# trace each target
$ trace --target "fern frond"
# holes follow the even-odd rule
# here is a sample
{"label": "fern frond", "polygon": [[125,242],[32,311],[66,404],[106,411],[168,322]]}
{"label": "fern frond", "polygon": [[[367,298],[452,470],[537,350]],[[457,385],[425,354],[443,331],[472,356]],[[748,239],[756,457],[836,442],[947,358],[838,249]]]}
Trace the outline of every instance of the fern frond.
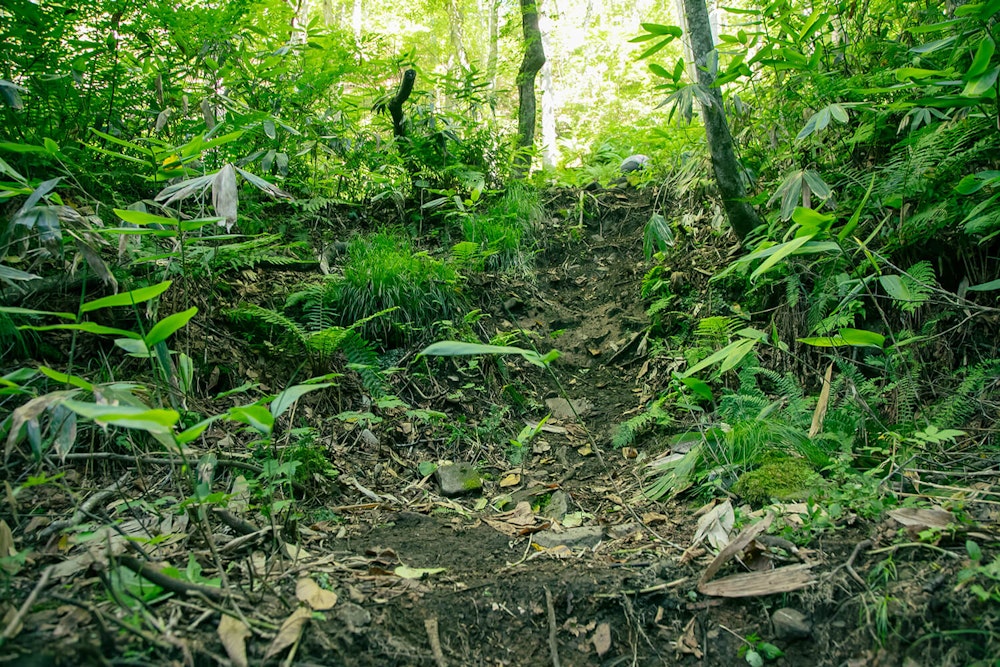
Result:
{"label": "fern frond", "polygon": [[229,311],[230,315],[239,321],[257,320],[275,327],[282,336],[300,346],[304,349],[307,348],[307,333],[297,322],[273,310],[255,305],[248,305]]}

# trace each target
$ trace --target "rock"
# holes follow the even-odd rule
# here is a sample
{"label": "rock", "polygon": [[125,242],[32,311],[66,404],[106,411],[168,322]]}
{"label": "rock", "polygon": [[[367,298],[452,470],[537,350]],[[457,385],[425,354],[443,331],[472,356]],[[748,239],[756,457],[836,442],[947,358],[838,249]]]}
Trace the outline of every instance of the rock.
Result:
{"label": "rock", "polygon": [[642,532],[643,528],[642,524],[635,522],[630,522],[623,524],[609,527],[608,532],[609,537],[613,539],[622,539],[634,536]]}
{"label": "rock", "polygon": [[474,492],[482,489],[482,479],[474,466],[468,463],[458,463],[439,466],[435,473],[436,479],[444,496],[456,496]]}
{"label": "rock", "polygon": [[546,399],[546,407],[550,411],[552,418],[561,421],[571,421],[575,420],[574,410],[579,417],[582,418],[589,414],[593,407],[591,402],[587,398],[575,399],[568,401],[562,397]]}
{"label": "rock", "polygon": [[546,548],[553,548],[559,546],[564,546],[571,549],[576,548],[594,548],[603,540],[603,529],[599,526],[582,526],[573,528],[568,528],[560,532],[548,530],[534,534],[533,541],[540,546]]}
{"label": "rock", "polygon": [[804,638],[810,636],[812,632],[812,626],[806,615],[796,609],[788,608],[783,608],[774,612],[771,618],[776,638],[781,639],[789,639]]}
{"label": "rock", "polygon": [[563,490],[557,490],[551,495],[548,503],[542,512],[543,516],[550,518],[556,521],[562,521],[568,511],[568,504],[569,496]]}
{"label": "rock", "polygon": [[620,164],[620,171],[624,174],[645,169],[650,164],[650,157],[640,154],[636,154],[628,157]]}
{"label": "rock", "polygon": [[335,616],[348,631],[353,634],[360,634],[371,622],[371,613],[359,605],[351,602],[346,602],[336,608]]}

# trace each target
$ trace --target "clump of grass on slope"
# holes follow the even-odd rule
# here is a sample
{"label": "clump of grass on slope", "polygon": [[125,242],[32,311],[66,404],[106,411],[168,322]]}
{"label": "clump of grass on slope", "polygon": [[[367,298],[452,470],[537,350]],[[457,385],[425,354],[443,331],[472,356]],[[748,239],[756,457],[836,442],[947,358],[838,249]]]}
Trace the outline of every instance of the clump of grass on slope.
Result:
{"label": "clump of grass on slope", "polygon": [[467,216],[462,221],[462,230],[466,241],[476,244],[485,257],[485,268],[500,270],[524,270],[528,268],[534,228],[541,219],[542,211],[535,188],[518,183],[511,186],[500,199],[485,212]]}
{"label": "clump of grass on slope", "polygon": [[454,267],[423,252],[417,252],[411,240],[400,232],[384,231],[372,235],[355,237],[348,245],[342,276],[323,286],[323,305],[338,324],[345,326],[391,308],[395,310],[364,325],[362,331],[367,339],[377,341],[387,348],[409,341],[421,328],[437,321],[452,318],[460,313],[465,301],[461,288],[461,277]]}

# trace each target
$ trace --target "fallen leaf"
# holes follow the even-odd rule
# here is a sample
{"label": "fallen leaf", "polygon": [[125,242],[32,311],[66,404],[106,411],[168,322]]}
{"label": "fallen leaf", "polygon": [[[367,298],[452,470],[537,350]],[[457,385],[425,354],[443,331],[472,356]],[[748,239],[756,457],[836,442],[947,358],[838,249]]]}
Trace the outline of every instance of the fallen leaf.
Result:
{"label": "fallen leaf", "polygon": [[424,577],[445,572],[448,568],[414,568],[404,565],[400,565],[393,570],[393,573],[402,578],[407,579],[423,579]]}
{"label": "fallen leaf", "polygon": [[248,667],[248,662],[245,639],[251,635],[249,628],[242,621],[227,614],[223,614],[217,629],[217,633],[230,659],[235,667]]}
{"label": "fallen leaf", "polygon": [[300,601],[306,603],[313,611],[324,611],[332,608],[337,603],[338,597],[333,591],[324,589],[318,585],[315,581],[308,577],[304,577],[298,580],[296,587],[296,596]]}
{"label": "fallen leaf", "polygon": [[611,635],[609,623],[600,623],[596,628],[592,640],[597,654],[602,657],[607,653],[611,646]]}
{"label": "fallen leaf", "polygon": [[521,476],[516,473],[511,473],[504,477],[499,483],[501,488],[506,488],[518,485],[521,480]]}
{"label": "fallen leaf", "polygon": [[677,640],[676,645],[678,652],[692,655],[697,659],[701,659],[703,654],[700,648],[696,635],[696,619],[692,617],[685,628],[683,635]]}
{"label": "fallen leaf", "polygon": [[0,558],[5,558],[15,556],[16,554],[12,532],[5,520],[0,520]]}
{"label": "fallen leaf", "polygon": [[312,554],[298,545],[286,542],[284,546],[286,553],[291,560],[298,561],[308,558],[312,558]]}
{"label": "fallen leaf", "polygon": [[312,611],[306,607],[300,605],[282,624],[277,635],[268,648],[263,658],[263,663],[277,655],[300,639],[306,624],[311,617]]}
{"label": "fallen leaf", "polygon": [[706,513],[698,519],[698,528],[692,542],[692,547],[706,539],[717,551],[722,549],[731,541],[731,534],[735,521],[735,515],[731,502],[727,500]]}
{"label": "fallen leaf", "polygon": [[888,515],[902,525],[907,527],[932,528],[945,529],[956,521],[952,513],[944,510],[936,509],[906,508],[899,508],[888,512]]}

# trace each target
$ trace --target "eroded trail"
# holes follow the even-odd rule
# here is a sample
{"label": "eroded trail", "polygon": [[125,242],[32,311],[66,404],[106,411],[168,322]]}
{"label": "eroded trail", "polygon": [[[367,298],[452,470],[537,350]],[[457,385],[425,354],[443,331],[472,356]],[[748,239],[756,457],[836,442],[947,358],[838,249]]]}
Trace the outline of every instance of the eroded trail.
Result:
{"label": "eroded trail", "polygon": [[[642,442],[628,455],[610,444],[615,426],[642,410],[681,362],[651,356],[640,283],[650,266],[643,253],[643,228],[655,205],[650,191],[554,193],[546,208],[564,212],[584,202],[578,225],[567,234],[565,220],[540,231],[547,239],[535,261],[535,280],[498,276],[488,289],[485,337],[514,333],[543,351],[560,350],[553,376],[516,358],[488,365],[492,384],[520,400],[521,412],[503,408],[482,382],[488,366],[445,361],[442,374],[398,376],[393,389],[412,406],[445,412],[444,424],[428,425],[397,405],[373,406],[344,392],[345,405],[303,404],[302,415],[316,425],[324,453],[340,474],[294,490],[300,518],[273,529],[238,492],[228,502],[229,515],[158,512],[177,487],[162,460],[100,459],[93,469],[71,471],[81,489],[106,489],[144,501],[89,505],[90,518],[116,522],[90,542],[40,540],[28,571],[48,574],[64,588],[53,604],[14,620],[24,625],[7,656],[21,664],[97,664],[141,650],[151,657],[142,664],[162,664],[173,658],[193,664],[221,664],[233,646],[245,645],[249,664],[274,663],[292,649],[296,665],[736,665],[751,634],[780,645],[788,665],[836,665],[855,658],[900,663],[861,648],[874,643],[859,619],[857,572],[855,545],[869,535],[869,526],[830,533],[807,550],[780,541],[750,545],[749,568],[808,562],[816,583],[798,593],[730,599],[700,593],[697,585],[713,557],[696,539],[699,517],[683,503],[658,504],[642,498],[644,457],[664,451],[657,441]],[[144,594],[116,558],[126,553],[126,537],[144,545],[151,557],[182,569],[187,583],[217,585],[224,570],[229,592],[206,600],[203,589],[156,590],[146,596],[144,612],[162,634],[117,633],[119,606],[106,599],[106,585],[125,597]],[[425,464],[445,460],[477,464],[484,486],[473,493],[445,496]],[[916,563],[894,593],[914,606],[913,619],[934,615],[933,563]],[[705,290],[697,259],[720,251],[688,239],[670,269],[691,290]],[[76,502],[50,485],[23,489],[17,503],[53,515],[73,513]],[[245,464],[248,445],[239,433],[209,432],[219,457]],[[504,436],[547,415],[552,415],[515,463]],[[26,598],[35,579],[21,576],[15,598]],[[331,415],[354,409],[357,419]],[[727,565],[718,576],[745,570]],[[147,545],[149,535],[168,535]]]}

